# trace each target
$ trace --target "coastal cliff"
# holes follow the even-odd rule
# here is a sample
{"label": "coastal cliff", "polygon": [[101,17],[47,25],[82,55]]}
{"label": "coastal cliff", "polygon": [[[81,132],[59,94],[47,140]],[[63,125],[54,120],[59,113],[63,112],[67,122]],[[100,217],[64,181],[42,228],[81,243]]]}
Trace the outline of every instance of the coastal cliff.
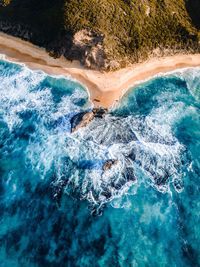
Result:
{"label": "coastal cliff", "polygon": [[143,61],[150,57],[156,56],[156,57],[181,53],[200,53],[200,4],[198,0],[165,0],[161,1],[155,0],[146,0],[142,1],[134,0],[111,0],[107,1],[103,0],[99,1],[95,0],[64,0],[55,1],[23,0],[4,0],[0,2],[0,30],[4,32],[24,39],[30,41],[35,44],[46,48],[50,55],[54,57],[59,57],[63,55],[70,60],[78,60],[85,66],[92,69],[112,70],[129,65],[129,64]]}

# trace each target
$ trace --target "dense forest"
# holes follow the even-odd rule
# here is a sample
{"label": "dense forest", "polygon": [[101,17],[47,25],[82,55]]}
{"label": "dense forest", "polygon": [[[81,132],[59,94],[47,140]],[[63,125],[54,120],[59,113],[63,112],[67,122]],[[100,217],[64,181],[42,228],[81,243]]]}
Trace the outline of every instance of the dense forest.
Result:
{"label": "dense forest", "polygon": [[111,69],[126,65],[129,63],[145,60],[149,56],[169,54],[183,52],[200,52],[200,0],[55,0],[0,0],[0,29],[5,32],[29,40],[35,44],[45,47],[53,56],[58,57],[62,55],[71,60],[77,59],[87,66],[107,69]]}

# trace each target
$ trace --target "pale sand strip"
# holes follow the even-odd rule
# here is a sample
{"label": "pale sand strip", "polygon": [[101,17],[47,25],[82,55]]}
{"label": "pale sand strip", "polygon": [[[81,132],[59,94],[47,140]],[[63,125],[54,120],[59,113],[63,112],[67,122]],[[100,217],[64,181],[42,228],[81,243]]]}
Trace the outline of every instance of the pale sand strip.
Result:
{"label": "pale sand strip", "polygon": [[88,89],[91,99],[96,106],[110,107],[131,87],[135,85],[139,82],[150,78],[160,73],[166,73],[177,69],[189,67],[195,67],[200,66],[200,54],[177,55],[169,57],[157,58],[152,59],[143,63],[135,64],[130,67],[124,68],[114,72],[102,72],[94,70],[90,70],[83,67],[77,62],[71,62],[62,57],[58,59],[51,58],[45,50],[20,39],[1,33],[0,34],[0,54],[4,54],[8,60],[23,63],[32,69],[42,70],[47,73],[53,75],[62,75],[74,78],[81,83]]}

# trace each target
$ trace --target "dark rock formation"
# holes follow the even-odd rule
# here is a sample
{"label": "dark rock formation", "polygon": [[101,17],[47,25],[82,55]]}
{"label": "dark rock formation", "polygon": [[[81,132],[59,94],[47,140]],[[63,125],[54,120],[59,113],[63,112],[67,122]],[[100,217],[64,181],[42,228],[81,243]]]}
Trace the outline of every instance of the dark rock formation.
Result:
{"label": "dark rock formation", "polygon": [[88,112],[84,113],[81,113],[74,116],[71,120],[71,126],[72,124],[71,131],[72,133],[76,131],[80,128],[85,127],[94,119],[94,113],[92,112]]}
{"label": "dark rock formation", "polygon": [[77,114],[72,118],[70,122],[71,124],[71,132],[75,132],[76,131],[80,128],[85,127],[95,118],[99,118],[102,119],[105,115],[107,111],[107,109],[101,108],[94,108],[93,110],[88,112],[84,112]]}
{"label": "dark rock formation", "polygon": [[99,118],[103,118],[106,114],[108,111],[107,109],[103,108],[94,108],[92,111],[94,115],[94,117]]}

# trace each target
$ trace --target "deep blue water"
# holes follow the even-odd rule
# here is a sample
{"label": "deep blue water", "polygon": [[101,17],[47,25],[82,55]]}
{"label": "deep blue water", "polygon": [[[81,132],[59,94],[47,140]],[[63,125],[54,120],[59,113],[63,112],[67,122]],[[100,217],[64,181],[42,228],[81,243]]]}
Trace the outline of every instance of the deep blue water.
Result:
{"label": "deep blue water", "polygon": [[[39,71],[32,71],[25,67],[0,60],[0,267],[26,267],[105,266],[158,267],[162,266],[179,267],[200,266],[200,93],[200,69],[189,69],[153,79],[140,85],[127,93],[116,107],[109,111],[104,119],[95,119],[92,123],[72,134],[70,120],[74,115],[92,108],[86,91],[81,85],[71,80],[51,77]],[[103,172],[102,165],[109,159],[114,159],[118,162],[110,170]]]}

